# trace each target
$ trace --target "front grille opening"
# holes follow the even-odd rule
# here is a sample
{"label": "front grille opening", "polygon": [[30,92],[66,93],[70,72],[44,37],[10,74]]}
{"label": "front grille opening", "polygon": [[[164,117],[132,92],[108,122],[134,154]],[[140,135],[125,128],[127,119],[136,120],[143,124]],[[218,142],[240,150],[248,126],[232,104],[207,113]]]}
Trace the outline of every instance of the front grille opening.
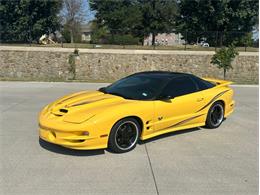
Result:
{"label": "front grille opening", "polygon": [[71,139],[65,139],[65,140],[70,142],[73,143],[81,143],[85,141],[84,139],[77,140]]}
{"label": "front grille opening", "polygon": [[63,113],[67,113],[69,111],[66,109],[60,109],[59,111]]}

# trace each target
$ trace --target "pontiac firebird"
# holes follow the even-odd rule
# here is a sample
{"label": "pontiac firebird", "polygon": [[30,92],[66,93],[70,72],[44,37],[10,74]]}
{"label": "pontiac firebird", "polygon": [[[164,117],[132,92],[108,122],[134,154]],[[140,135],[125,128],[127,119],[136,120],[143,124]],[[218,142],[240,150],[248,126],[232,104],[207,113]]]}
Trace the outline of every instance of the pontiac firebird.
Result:
{"label": "pontiac firebird", "polygon": [[209,128],[216,128],[220,126],[224,119],[232,113],[234,108],[233,91],[229,86],[232,82],[222,80],[202,78],[197,77],[191,74],[171,72],[155,71],[137,73],[124,78],[106,87],[101,88],[97,91],[83,91],[63,97],[44,107],[39,116],[39,134],[41,139],[56,144],[69,148],[83,150],[109,148],[113,151],[118,153],[130,151],[136,146],[138,140],[145,140],[165,133],[202,126]]}

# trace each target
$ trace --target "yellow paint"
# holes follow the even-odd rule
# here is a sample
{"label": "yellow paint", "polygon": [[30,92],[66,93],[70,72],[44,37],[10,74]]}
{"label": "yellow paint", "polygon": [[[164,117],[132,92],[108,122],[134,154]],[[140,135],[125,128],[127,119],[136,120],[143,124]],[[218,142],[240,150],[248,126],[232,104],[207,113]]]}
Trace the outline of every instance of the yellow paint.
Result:
{"label": "yellow paint", "polygon": [[[39,114],[39,133],[40,137],[48,142],[79,150],[105,148],[107,147],[110,131],[114,124],[121,119],[127,117],[138,117],[142,123],[142,128],[141,139],[144,140],[155,136],[174,131],[196,127],[205,125],[207,114],[210,107],[213,103],[219,100],[223,101],[225,105],[225,117],[231,114],[234,108],[233,91],[228,85],[231,82],[213,79],[208,79],[209,81],[219,83],[216,87],[202,91],[174,98],[168,101],[162,101],[158,100],[152,101],[145,101],[129,100],[116,96],[108,94],[104,94],[98,91],[85,91],[66,96],[46,106]],[[215,100],[203,109],[212,99]],[[83,135],[85,131],[89,132],[89,135]]]}

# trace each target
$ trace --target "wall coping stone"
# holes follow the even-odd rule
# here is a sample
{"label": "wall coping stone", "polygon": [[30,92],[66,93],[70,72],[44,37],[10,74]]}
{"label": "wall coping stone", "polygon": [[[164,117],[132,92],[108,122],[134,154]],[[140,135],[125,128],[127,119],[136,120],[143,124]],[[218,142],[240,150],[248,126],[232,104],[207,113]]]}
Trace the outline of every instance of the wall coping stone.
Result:
{"label": "wall coping stone", "polygon": [[[91,49],[79,48],[79,52],[82,53],[97,53],[118,54],[141,54],[166,55],[211,55],[215,54],[215,51],[194,51],[174,50],[141,50],[121,49]],[[47,47],[33,47],[13,46],[0,46],[0,51],[32,51],[53,52],[59,52],[72,53],[74,50],[74,48],[67,48]],[[239,52],[240,57],[241,56],[259,56],[259,52]]]}

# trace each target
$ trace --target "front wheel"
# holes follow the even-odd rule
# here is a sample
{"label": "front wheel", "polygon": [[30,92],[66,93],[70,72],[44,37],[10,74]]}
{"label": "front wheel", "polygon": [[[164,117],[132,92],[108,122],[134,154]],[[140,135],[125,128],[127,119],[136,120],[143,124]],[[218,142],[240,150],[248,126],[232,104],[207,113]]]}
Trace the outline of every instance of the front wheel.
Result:
{"label": "front wheel", "polygon": [[224,117],[224,107],[222,103],[220,102],[215,102],[210,108],[208,112],[208,113],[206,121],[206,127],[211,128],[211,129],[219,127],[223,121]]}
{"label": "front wheel", "polygon": [[126,118],[119,121],[112,127],[109,137],[108,145],[110,149],[114,152],[119,153],[127,152],[131,150],[135,147],[140,135],[140,131],[141,129],[139,124],[135,119],[131,118]]}

